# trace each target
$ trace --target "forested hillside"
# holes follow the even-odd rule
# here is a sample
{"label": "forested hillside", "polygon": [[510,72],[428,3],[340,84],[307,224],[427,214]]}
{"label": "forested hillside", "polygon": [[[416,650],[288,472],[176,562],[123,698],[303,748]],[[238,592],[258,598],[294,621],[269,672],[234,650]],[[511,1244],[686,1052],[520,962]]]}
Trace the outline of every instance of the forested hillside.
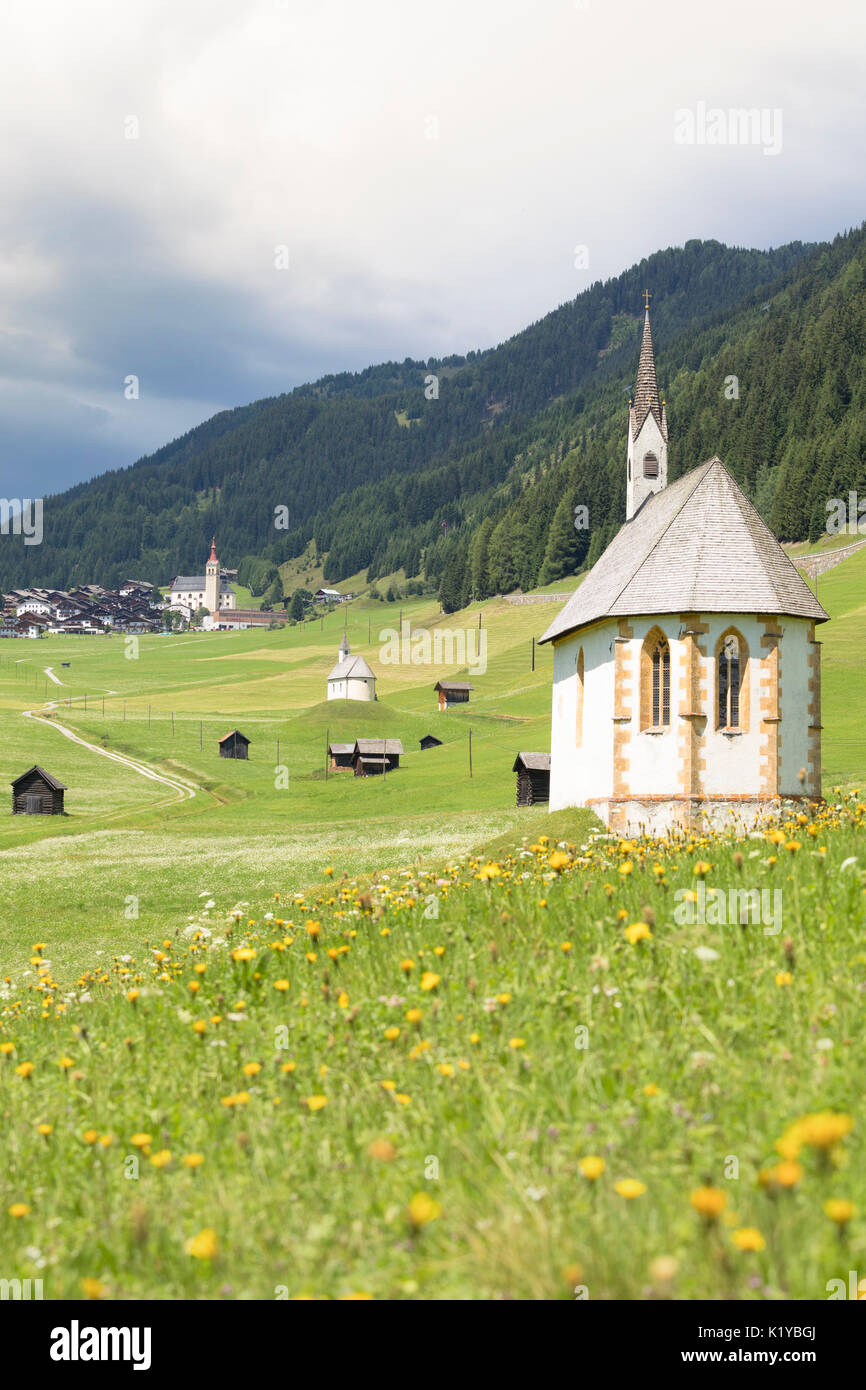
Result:
{"label": "forested hillside", "polygon": [[[300,554],[313,537],[331,582],[366,568],[372,578],[400,568],[439,584],[447,609],[486,594],[558,579],[596,557],[624,516],[626,405],[636,367],[643,286],[649,285],[659,377],[669,402],[671,476],[718,451],[783,540],[805,537],[823,517],[825,498],[866,486],[862,475],[866,426],[866,237],[862,228],[817,248],[797,243],[766,253],[697,241],[656,254],[615,279],[597,284],[497,348],[462,357],[376,366],[362,373],[328,377],[285,395],[222,413],[144,460],[45,500],[45,542],[34,548],[8,536],[0,550],[0,585],[113,583],[130,573],[159,583],[200,566],[213,531],[225,564],[256,555],[277,563]],[[577,502],[589,508],[589,530],[576,532],[571,519]],[[289,530],[275,529],[275,507],[289,510]],[[424,383],[432,374],[438,381],[438,398]]]}

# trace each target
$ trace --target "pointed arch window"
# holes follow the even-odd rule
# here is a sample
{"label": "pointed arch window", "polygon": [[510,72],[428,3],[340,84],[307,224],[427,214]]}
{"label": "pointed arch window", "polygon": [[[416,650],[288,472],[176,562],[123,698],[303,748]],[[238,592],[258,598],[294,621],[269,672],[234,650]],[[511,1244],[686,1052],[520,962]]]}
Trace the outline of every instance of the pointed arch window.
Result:
{"label": "pointed arch window", "polygon": [[670,650],[666,641],[662,640],[656,646],[652,654],[652,694],[651,727],[666,727],[670,721]]}
{"label": "pointed arch window", "polygon": [[654,628],[646,635],[641,652],[641,729],[662,730],[670,726],[670,648],[667,638],[659,628]]}
{"label": "pointed arch window", "polygon": [[584,652],[581,646],[576,661],[576,723],[575,734],[576,746],[580,746],[582,742],[584,693]]}
{"label": "pointed arch window", "polygon": [[716,721],[718,729],[744,732],[748,725],[748,696],[746,679],[748,654],[744,640],[739,632],[732,628],[724,633],[717,644],[716,655],[717,697]]}

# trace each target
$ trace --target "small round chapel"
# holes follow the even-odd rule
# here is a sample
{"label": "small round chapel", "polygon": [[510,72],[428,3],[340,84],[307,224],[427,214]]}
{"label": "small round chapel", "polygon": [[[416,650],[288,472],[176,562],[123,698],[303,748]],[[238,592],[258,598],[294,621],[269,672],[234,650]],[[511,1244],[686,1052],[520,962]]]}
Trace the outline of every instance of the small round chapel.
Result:
{"label": "small round chapel", "polygon": [[634,400],[629,409],[626,522],[541,639],[554,647],[550,811],[569,806],[590,806],[614,832],[636,834],[730,824],[732,815],[751,822],[781,799],[821,797],[820,643],[814,632],[829,617],[721,460],[716,456],[667,483],[668,421],[659,395],[647,307]]}
{"label": "small round chapel", "polygon": [[360,656],[352,656],[347,636],[344,632],[338,655],[338,661],[329,674],[327,684],[327,700],[342,699],[372,701],[376,700],[376,676],[364,658]]}

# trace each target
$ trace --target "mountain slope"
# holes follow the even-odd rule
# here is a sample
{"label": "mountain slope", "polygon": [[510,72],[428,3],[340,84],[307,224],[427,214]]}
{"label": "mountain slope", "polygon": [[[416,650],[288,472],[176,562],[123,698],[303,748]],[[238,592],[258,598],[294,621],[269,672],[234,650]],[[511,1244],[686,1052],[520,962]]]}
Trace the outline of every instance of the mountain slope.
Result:
{"label": "mountain slope", "polygon": [[[688,344],[715,327],[723,340],[725,318],[791,277],[815,249],[796,243],[767,252],[727,248],[716,242],[695,242],[656,254],[611,281],[597,284],[499,347],[460,358],[385,364],[358,374],[329,377],[291,393],[224,412],[129,468],[110,473],[46,500],[44,543],[28,548],[11,536],[0,550],[0,583],[4,588],[30,583],[116,582],[130,571],[159,583],[197,564],[214,530],[220,535],[220,555],[228,564],[259,552],[278,562],[300,553],[312,535],[328,556],[329,579],[372,565],[374,574],[401,566],[416,573],[426,549],[428,573],[440,574],[476,500],[480,520],[525,486],[525,476],[512,478],[515,460],[556,445],[556,431],[579,421],[587,395],[619,401],[632,372],[641,290],[647,282],[653,289],[656,345]],[[289,507],[291,531],[274,529],[275,508]],[[438,377],[438,398],[425,396],[425,377]]]}

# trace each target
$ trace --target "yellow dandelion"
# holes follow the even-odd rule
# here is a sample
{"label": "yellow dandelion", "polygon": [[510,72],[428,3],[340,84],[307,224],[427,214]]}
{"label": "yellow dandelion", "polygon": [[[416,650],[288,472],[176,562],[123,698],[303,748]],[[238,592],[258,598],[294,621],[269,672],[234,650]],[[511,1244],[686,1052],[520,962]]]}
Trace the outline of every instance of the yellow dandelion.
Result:
{"label": "yellow dandelion", "polygon": [[492,862],[488,862],[478,872],[477,877],[483,881],[489,881],[496,877],[501,875],[501,869],[498,863]]}
{"label": "yellow dandelion", "polygon": [[765,1240],[759,1231],[753,1227],[742,1227],[732,1232],[732,1240],[737,1249],[743,1252],[760,1252],[765,1248],[766,1244]]}
{"label": "yellow dandelion", "polygon": [[804,1170],[796,1161],[786,1160],[774,1166],[770,1173],[770,1179],[780,1186],[786,1188],[792,1188],[802,1179]]}
{"label": "yellow dandelion", "polygon": [[693,1208],[708,1221],[714,1221],[719,1217],[727,1204],[727,1195],[721,1190],[711,1186],[703,1186],[692,1191],[690,1195],[690,1201]]}
{"label": "yellow dandelion", "polygon": [[645,1183],[635,1179],[623,1179],[614,1184],[614,1190],[621,1196],[627,1200],[633,1200],[642,1195],[648,1190]]}
{"label": "yellow dandelion", "polygon": [[418,1192],[411,1199],[408,1205],[408,1214],[410,1222],[415,1229],[420,1229],[440,1217],[442,1210],[441,1205],[426,1192]]}
{"label": "yellow dandelion", "polygon": [[205,1228],[185,1243],[185,1252],[200,1260],[212,1260],[218,1252],[218,1242],[216,1231],[212,1228]]}
{"label": "yellow dandelion", "polygon": [[643,940],[648,940],[652,939],[652,933],[650,928],[645,922],[637,922],[629,925],[625,930],[625,936],[630,945],[634,945]]}
{"label": "yellow dandelion", "polygon": [[824,1214],[841,1227],[845,1225],[854,1217],[856,1210],[854,1203],[846,1199],[831,1199],[826,1200],[823,1206]]}
{"label": "yellow dandelion", "polygon": [[604,1159],[596,1155],[588,1155],[579,1160],[578,1167],[583,1176],[588,1180],[593,1182],[600,1178],[606,1168],[606,1163]]}

